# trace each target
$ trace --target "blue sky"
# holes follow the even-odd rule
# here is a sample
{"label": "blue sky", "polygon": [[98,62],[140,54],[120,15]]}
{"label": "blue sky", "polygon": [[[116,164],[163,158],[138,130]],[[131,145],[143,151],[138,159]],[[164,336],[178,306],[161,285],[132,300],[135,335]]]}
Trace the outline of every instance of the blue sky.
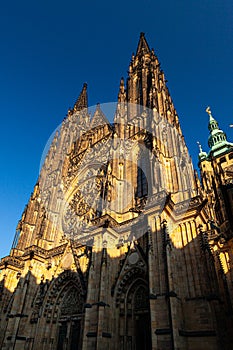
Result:
{"label": "blue sky", "polygon": [[168,86],[180,118],[181,126],[195,166],[197,168],[197,151],[196,140],[200,141],[206,151],[208,132],[207,127],[208,119],[204,109],[210,104],[213,113],[228,136],[228,140],[233,140],[233,130],[228,127],[233,121],[233,61],[233,0],[179,0],[175,1],[133,0],[112,2],[108,1],[61,1],[57,0],[21,1],[0,2],[0,35],[1,39],[0,70],[0,97],[1,129],[0,148],[1,152],[0,191],[0,257],[8,254],[18,221],[37,180],[41,155],[48,138],[65,116],[69,107],[73,105],[82,87],[83,82],[88,82],[89,105],[116,101],[119,83],[121,76],[126,77],[131,55],[136,49],[140,31],[145,32],[147,40],[158,56],[168,82]]}

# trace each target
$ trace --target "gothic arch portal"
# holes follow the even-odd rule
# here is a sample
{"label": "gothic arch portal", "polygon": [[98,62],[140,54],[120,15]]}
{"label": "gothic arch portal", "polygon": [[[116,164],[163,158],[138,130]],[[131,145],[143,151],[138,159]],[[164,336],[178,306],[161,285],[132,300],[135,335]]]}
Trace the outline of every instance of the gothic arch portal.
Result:
{"label": "gothic arch portal", "polygon": [[[65,271],[54,280],[49,287],[44,298],[37,327],[40,334],[40,338],[35,337],[35,349],[72,350],[77,350],[81,348],[84,314],[84,300],[85,292],[80,281],[80,277],[78,273],[69,270]],[[46,333],[47,325],[49,322],[51,325],[49,334]]]}
{"label": "gothic arch portal", "polygon": [[148,283],[144,279],[140,278],[136,278],[128,287],[127,291],[125,294],[124,304],[124,308],[120,310],[120,315],[119,324],[120,330],[120,342],[122,350],[138,350],[142,349],[147,350],[151,349],[151,334],[150,313],[149,296],[149,292]]}
{"label": "gothic arch portal", "polygon": [[140,350],[142,349],[147,350],[151,349],[151,329],[150,314],[149,291],[148,268],[146,257],[140,248],[136,243],[132,249],[128,252],[120,272],[114,288],[115,302],[118,309],[118,319],[116,327],[118,329],[120,348],[122,350]]}

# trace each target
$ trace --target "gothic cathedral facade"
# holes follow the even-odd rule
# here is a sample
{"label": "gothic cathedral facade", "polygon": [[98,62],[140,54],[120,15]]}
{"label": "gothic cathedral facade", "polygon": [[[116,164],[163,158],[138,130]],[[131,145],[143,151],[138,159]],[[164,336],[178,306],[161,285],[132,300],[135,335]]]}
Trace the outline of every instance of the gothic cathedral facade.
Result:
{"label": "gothic cathedral facade", "polygon": [[34,349],[69,350],[150,350],[179,349],[185,350],[232,349],[233,281],[233,144],[229,142],[208,107],[209,121],[209,153],[203,152],[200,145],[199,162],[201,182],[195,171],[183,137],[177,113],[166,85],[165,77],[157,57],[141,33],[136,53],[130,62],[127,83],[121,79],[117,103],[112,105],[113,122],[109,121],[103,108],[98,104],[91,118],[87,102],[87,85],[85,84],[73,108],[69,110],[50,146],[33,192],[20,220],[10,254],[0,260],[0,348],[6,350]]}

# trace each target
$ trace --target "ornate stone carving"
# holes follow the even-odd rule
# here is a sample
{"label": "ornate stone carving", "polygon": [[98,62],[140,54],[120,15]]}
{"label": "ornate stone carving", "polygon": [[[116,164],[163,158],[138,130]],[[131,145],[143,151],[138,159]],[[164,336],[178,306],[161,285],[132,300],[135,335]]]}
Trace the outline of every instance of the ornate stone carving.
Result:
{"label": "ornate stone carving", "polygon": [[78,314],[82,312],[82,307],[83,307],[79,292],[75,287],[73,287],[68,290],[64,296],[63,301],[61,306],[60,315],[63,316],[73,315]]}

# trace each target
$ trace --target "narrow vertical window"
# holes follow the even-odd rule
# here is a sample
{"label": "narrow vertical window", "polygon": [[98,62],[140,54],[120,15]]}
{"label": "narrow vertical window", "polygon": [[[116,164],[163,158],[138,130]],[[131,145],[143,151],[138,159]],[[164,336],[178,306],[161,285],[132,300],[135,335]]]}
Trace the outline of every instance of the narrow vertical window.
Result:
{"label": "narrow vertical window", "polygon": [[141,157],[138,162],[137,175],[137,189],[136,193],[137,197],[143,197],[148,195],[148,187],[147,174],[146,159],[145,157]]}

